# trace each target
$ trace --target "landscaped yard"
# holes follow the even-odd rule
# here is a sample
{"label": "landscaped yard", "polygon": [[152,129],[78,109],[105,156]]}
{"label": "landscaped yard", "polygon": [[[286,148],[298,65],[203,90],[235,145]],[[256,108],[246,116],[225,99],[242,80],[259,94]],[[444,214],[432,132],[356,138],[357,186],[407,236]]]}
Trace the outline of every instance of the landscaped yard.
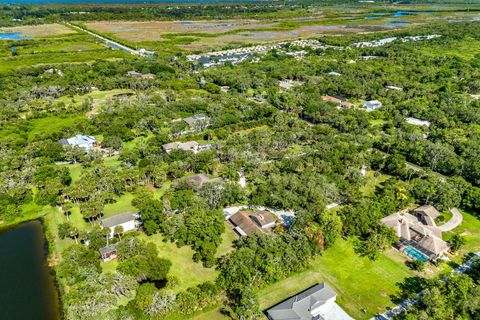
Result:
{"label": "landscaped yard", "polygon": [[473,215],[467,211],[461,210],[463,216],[463,220],[461,224],[450,232],[444,234],[444,240],[448,240],[455,232],[465,238],[466,243],[461,251],[460,249],[460,254],[470,252],[475,252],[480,250],[480,220]]}
{"label": "landscaped yard", "polygon": [[156,244],[159,252],[160,257],[168,259],[173,263],[169,273],[170,275],[175,277],[178,282],[174,289],[174,291],[178,292],[197,285],[206,281],[214,281],[217,275],[217,273],[214,268],[204,268],[201,263],[195,263],[192,259],[194,252],[189,246],[185,246],[178,248],[175,243],[168,242],[164,242],[162,237],[159,233],[152,236],[148,236],[145,234],[141,234],[139,238],[149,242],[152,242]]}
{"label": "landscaped yard", "polygon": [[367,319],[393,305],[389,296],[398,292],[397,283],[402,282],[406,277],[413,276],[414,272],[406,267],[404,257],[392,249],[381,255],[376,261],[372,261],[367,258],[359,257],[353,250],[352,241],[337,240],[336,244],[315,260],[307,271],[296,274],[286,279],[261,290],[258,295],[263,310],[319,282],[326,281],[337,293],[337,301],[354,319]]}
{"label": "landscaped yard", "polygon": [[386,181],[391,176],[376,171],[368,170],[365,177],[365,183],[363,187],[359,190],[366,196],[371,196],[374,194],[376,186]]}
{"label": "landscaped yard", "polygon": [[135,196],[131,193],[126,193],[119,197],[115,203],[113,203],[105,205],[104,210],[103,209],[104,216],[101,218],[103,219],[119,214],[126,212],[130,212],[134,213],[138,212],[138,209],[131,205],[131,202],[134,197]]}

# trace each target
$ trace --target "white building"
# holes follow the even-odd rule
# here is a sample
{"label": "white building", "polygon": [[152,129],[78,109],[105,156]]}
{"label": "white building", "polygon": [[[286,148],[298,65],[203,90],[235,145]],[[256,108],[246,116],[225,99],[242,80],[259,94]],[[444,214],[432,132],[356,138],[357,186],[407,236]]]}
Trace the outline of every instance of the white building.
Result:
{"label": "white building", "polygon": [[130,212],[126,212],[126,213],[119,214],[102,220],[101,223],[101,227],[104,228],[110,228],[110,237],[114,237],[114,230],[116,226],[120,226],[123,228],[123,232],[131,231],[136,229],[136,221],[135,216],[134,214]]}
{"label": "white building", "polygon": [[410,117],[405,118],[406,122],[412,125],[421,126],[425,126],[430,127],[431,123],[430,122],[426,120],[422,120]]}
{"label": "white building", "polygon": [[325,283],[320,283],[289,298],[267,310],[267,315],[269,320],[346,320],[353,320],[336,302],[336,293]]}
{"label": "white building", "polygon": [[95,145],[96,141],[94,137],[92,136],[80,135],[80,134],[71,138],[63,139],[59,141],[62,146],[64,146],[79,147],[84,149],[87,151],[91,151]]}
{"label": "white building", "polygon": [[376,100],[370,100],[372,101],[367,101],[363,104],[367,111],[373,111],[378,109],[382,107],[383,105],[380,101]]}

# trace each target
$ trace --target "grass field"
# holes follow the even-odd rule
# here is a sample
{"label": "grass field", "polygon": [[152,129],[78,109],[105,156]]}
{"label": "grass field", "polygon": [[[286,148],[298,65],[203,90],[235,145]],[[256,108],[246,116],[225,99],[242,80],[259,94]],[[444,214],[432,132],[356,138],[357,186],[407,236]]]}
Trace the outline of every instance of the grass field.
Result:
{"label": "grass field", "polygon": [[360,190],[364,196],[371,196],[373,195],[375,191],[375,187],[389,179],[390,176],[376,171],[368,170],[366,174],[364,187],[360,188]]}
{"label": "grass field", "polygon": [[167,242],[163,242],[163,238],[159,233],[152,236],[148,236],[142,233],[139,237],[144,240],[155,243],[159,251],[159,256],[168,259],[172,262],[172,266],[170,270],[170,275],[176,277],[178,282],[174,289],[174,291],[178,292],[207,281],[214,281],[218,273],[212,268],[204,268],[201,263],[195,263],[192,259],[194,252],[189,246],[185,246],[178,248],[175,243]]}
{"label": "grass field", "polygon": [[448,240],[455,232],[465,238],[466,242],[464,248],[460,250],[460,255],[464,254],[468,252],[475,252],[480,250],[480,220],[473,215],[474,214],[469,212],[462,209],[463,219],[462,224],[450,232],[444,234],[444,239],[448,241]]}
{"label": "grass field", "polygon": [[[158,50],[166,46],[175,46],[188,50],[206,50],[228,46],[238,46],[273,41],[279,41],[333,34],[351,34],[367,32],[388,31],[440,20],[455,19],[468,19],[474,17],[475,13],[459,11],[457,6],[443,6],[439,8],[426,10],[424,6],[418,5],[386,5],[382,6],[370,5],[324,7],[320,10],[290,12],[288,15],[271,16],[267,15],[260,15],[252,19],[205,20],[187,21],[104,21],[86,22],[85,27],[93,31],[130,44],[135,47],[145,47]],[[396,15],[395,13],[402,10],[407,11],[415,10],[424,12]]]}
{"label": "grass field", "polygon": [[337,293],[337,301],[354,319],[367,319],[393,305],[389,296],[398,292],[397,283],[401,282],[407,277],[415,275],[412,271],[405,266],[405,257],[392,250],[380,255],[376,261],[372,261],[367,258],[363,258],[354,253],[351,241],[337,240],[336,244],[315,260],[307,271],[296,274],[286,279],[261,290],[258,295],[261,307],[265,309],[300,291],[316,283],[326,281]]}
{"label": "grass field", "polygon": [[112,59],[129,58],[131,56],[118,50],[105,49],[96,51],[94,53],[86,51],[80,52],[75,51],[71,52],[58,52],[54,53],[48,52],[7,57],[0,58],[0,72],[5,72],[29,66],[40,65],[55,65],[69,63],[75,63],[90,62],[102,59]]}
{"label": "grass field", "polygon": [[32,25],[12,27],[4,28],[0,28],[0,33],[15,33],[20,32],[24,36],[37,38],[46,37],[56,36],[70,34],[74,34],[78,32],[61,24],[54,23],[52,24]]}
{"label": "grass field", "polygon": [[134,197],[135,196],[131,193],[126,193],[119,197],[115,203],[113,203],[105,205],[103,212],[104,212],[104,217],[103,215],[102,219],[110,217],[114,215],[120,214],[126,212],[131,212],[133,213],[138,212],[138,209],[131,205],[131,202]]}

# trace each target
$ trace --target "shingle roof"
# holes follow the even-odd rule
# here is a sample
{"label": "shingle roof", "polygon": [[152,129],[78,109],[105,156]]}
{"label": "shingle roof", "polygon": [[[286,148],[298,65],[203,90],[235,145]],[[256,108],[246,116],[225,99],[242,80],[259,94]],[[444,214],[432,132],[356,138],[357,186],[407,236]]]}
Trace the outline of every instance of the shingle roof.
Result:
{"label": "shingle roof", "polygon": [[102,256],[106,254],[110,253],[114,251],[116,251],[116,244],[111,244],[113,245],[106,246],[102,248],[99,249],[99,251]]}
{"label": "shingle roof", "polygon": [[434,207],[430,205],[423,205],[414,210],[414,212],[416,212],[424,214],[432,218],[433,219],[434,219],[441,215],[440,214],[438,210]]}
{"label": "shingle roof", "polygon": [[126,213],[119,214],[102,220],[100,224],[104,227],[114,227],[114,226],[122,224],[129,221],[135,220],[134,214],[130,212],[126,212]]}
{"label": "shingle roof", "polygon": [[222,181],[221,180],[220,178],[215,178],[211,179],[205,174],[198,174],[193,176],[187,177],[187,179],[193,182],[195,186],[196,189],[200,189],[205,183],[218,182]]}
{"label": "shingle roof", "polygon": [[311,312],[324,304],[329,300],[336,297],[336,293],[325,283],[321,283],[314,286],[280,303],[267,310],[267,312],[272,319],[277,320],[311,320],[313,316]]}
{"label": "shingle roof", "polygon": [[435,216],[437,211],[433,206],[423,206],[414,210],[415,213],[420,212],[422,213],[426,211],[425,215],[427,219],[419,219],[423,217],[417,217],[407,212],[396,212],[382,219],[381,222],[385,225],[395,230],[397,236],[406,240],[414,241],[426,250],[427,250],[437,255],[442,253],[449,248],[449,244],[442,239],[442,232],[435,224],[431,224],[432,216]]}
{"label": "shingle roof", "polygon": [[190,126],[194,125],[197,121],[199,121],[206,120],[206,116],[203,114],[199,114],[191,117],[184,118],[183,121],[184,121]]}
{"label": "shingle roof", "polygon": [[188,151],[193,151],[198,147],[198,143],[195,141],[191,141],[187,142],[174,142],[166,144],[165,144],[162,146],[165,151],[169,151],[175,149],[180,149]]}

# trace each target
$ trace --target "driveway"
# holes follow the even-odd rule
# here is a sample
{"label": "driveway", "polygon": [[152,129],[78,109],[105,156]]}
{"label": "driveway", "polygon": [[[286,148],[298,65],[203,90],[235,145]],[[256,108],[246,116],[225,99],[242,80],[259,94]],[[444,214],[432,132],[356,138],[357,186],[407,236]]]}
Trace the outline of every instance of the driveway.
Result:
{"label": "driveway", "polygon": [[442,232],[444,232],[451,231],[462,223],[463,217],[460,211],[456,208],[453,208],[449,210],[452,214],[452,218],[449,221],[442,225],[438,227]]}

